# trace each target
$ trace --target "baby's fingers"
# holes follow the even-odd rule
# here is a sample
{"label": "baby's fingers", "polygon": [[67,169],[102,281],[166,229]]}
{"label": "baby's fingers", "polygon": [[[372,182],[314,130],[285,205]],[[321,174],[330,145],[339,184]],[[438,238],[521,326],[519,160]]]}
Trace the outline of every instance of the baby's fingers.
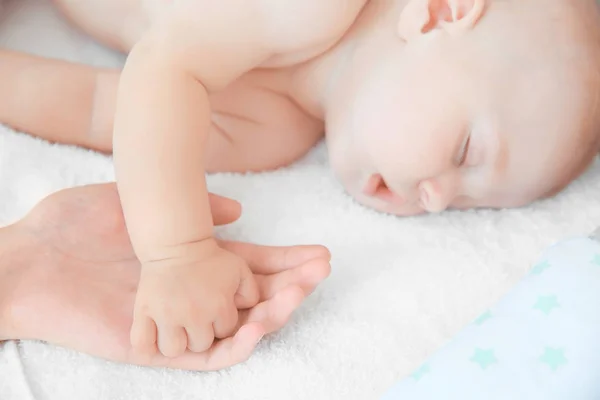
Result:
{"label": "baby's fingers", "polygon": [[259,301],[260,296],[258,286],[253,274],[247,265],[241,265],[240,270],[241,276],[239,285],[235,297],[235,306],[240,309],[246,309],[255,306]]}
{"label": "baby's fingers", "polygon": [[188,352],[180,357],[169,360],[163,360],[162,366],[178,369],[205,371],[213,371],[227,368],[246,361],[251,355],[259,341],[266,332],[260,323],[253,323],[244,326],[239,330],[235,336],[216,342],[208,351],[201,353],[194,353]]}
{"label": "baby's fingers", "polygon": [[135,313],[130,333],[130,339],[132,347],[135,351],[141,354],[150,355],[156,353],[157,349],[156,345],[157,339],[157,329],[154,320],[144,315]]}
{"label": "baby's fingers", "polygon": [[214,336],[219,339],[228,337],[232,336],[235,332],[238,325],[238,310],[236,306],[233,302],[230,302],[227,307],[226,307],[219,312],[213,324],[214,332]]}
{"label": "baby's fingers", "polygon": [[158,330],[157,341],[159,350],[164,356],[172,358],[183,354],[188,346],[188,342],[186,332],[183,327],[169,324],[158,324]]}
{"label": "baby's fingers", "polygon": [[191,351],[196,353],[200,353],[210,348],[215,338],[213,328],[210,323],[205,325],[197,324],[191,324],[185,327],[185,329],[187,336],[187,348]]}

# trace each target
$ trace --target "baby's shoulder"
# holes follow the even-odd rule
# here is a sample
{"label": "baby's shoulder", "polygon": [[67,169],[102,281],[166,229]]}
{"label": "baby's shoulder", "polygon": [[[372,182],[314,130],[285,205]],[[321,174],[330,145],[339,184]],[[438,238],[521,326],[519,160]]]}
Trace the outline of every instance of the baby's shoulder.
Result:
{"label": "baby's shoulder", "polygon": [[[258,20],[263,28],[263,34],[276,49],[284,53],[306,49],[307,47],[322,46],[324,42],[335,41],[342,37],[356,19],[365,5],[369,0],[222,0],[216,1],[212,0],[141,0],[144,4],[147,13],[151,20],[157,21],[169,14],[170,10],[176,9],[188,15],[198,15],[202,21],[202,15],[210,15],[213,19],[219,15],[223,15],[224,19],[240,21],[245,20],[236,17],[232,18],[232,14],[236,14],[236,10],[245,15],[249,15]],[[238,32],[245,29],[243,24],[235,27]],[[249,26],[253,22],[248,21]]]}
{"label": "baby's shoulder", "polygon": [[310,46],[320,46],[325,42],[338,41],[353,24],[368,0],[254,0],[260,3],[262,17],[266,22],[267,29],[266,34],[274,38],[284,51],[296,50]]}

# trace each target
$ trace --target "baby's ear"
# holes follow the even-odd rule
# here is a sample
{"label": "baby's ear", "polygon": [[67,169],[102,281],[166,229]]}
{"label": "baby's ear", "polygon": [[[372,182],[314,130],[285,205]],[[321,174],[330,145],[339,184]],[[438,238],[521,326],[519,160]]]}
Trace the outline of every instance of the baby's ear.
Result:
{"label": "baby's ear", "polygon": [[437,29],[442,29],[452,34],[459,33],[472,28],[478,22],[484,11],[487,0],[409,0],[402,13],[398,25],[398,33],[406,41]]}

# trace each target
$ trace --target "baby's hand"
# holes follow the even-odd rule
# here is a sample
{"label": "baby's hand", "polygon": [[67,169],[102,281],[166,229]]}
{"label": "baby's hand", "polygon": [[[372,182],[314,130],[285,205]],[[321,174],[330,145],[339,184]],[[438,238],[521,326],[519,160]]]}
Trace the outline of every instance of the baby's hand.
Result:
{"label": "baby's hand", "polygon": [[136,351],[150,355],[156,352],[156,347],[166,357],[176,357],[184,353],[187,348],[194,352],[202,352],[210,348],[216,338],[224,338],[232,335],[237,327],[238,319],[238,308],[250,308],[258,302],[259,295],[256,283],[251,271],[245,261],[236,255],[219,247],[215,240],[211,240],[185,248],[178,257],[143,264],[134,310],[134,317],[131,333],[131,344]]}

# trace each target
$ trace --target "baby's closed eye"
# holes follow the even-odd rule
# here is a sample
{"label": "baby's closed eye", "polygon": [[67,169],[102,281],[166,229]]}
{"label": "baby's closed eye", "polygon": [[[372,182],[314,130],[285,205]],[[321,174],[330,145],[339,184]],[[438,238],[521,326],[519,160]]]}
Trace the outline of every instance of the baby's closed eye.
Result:
{"label": "baby's closed eye", "polygon": [[462,167],[465,163],[469,154],[470,145],[471,139],[471,135],[469,134],[460,149],[460,151],[457,158],[457,165]]}

